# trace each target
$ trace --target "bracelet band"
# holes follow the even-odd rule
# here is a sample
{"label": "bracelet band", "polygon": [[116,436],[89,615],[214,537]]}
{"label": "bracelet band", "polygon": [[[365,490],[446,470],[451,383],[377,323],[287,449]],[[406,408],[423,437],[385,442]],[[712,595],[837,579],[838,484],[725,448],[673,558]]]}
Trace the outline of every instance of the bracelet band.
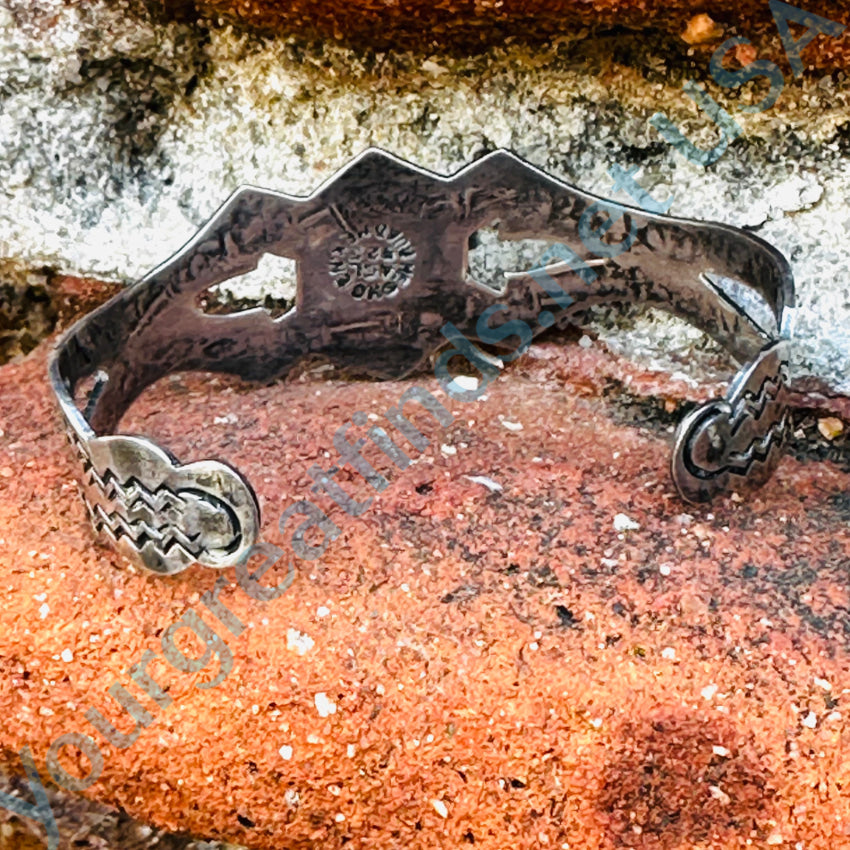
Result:
{"label": "bracelet band", "polygon": [[[122,416],[143,390],[171,372],[194,370],[230,373],[251,381],[268,381],[285,374],[305,355],[322,355],[337,365],[384,379],[400,378],[424,366],[447,339],[441,331],[448,320],[469,339],[493,343],[476,319],[498,303],[499,326],[515,319],[526,322],[534,335],[554,324],[565,324],[595,305],[639,303],[656,306],[701,328],[724,346],[743,365],[722,401],[711,401],[690,413],[678,428],[672,462],[672,478],[684,499],[704,502],[723,489],[764,483],[779,461],[786,427],[787,359],[795,292],[790,267],[782,255],[763,240],[728,226],[677,219],[604,200],[555,179],[506,151],[495,151],[450,177],[433,174],[373,148],[360,156],[306,198],[249,187],[238,189],[179,253],[69,328],[52,353],[48,372],[71,440],[83,461],[82,489],[93,523],[133,562],[159,573],[176,573],[192,563],[224,568],[244,558],[258,539],[261,516],[252,487],[234,468],[214,459],[184,465],[149,439],[115,434]],[[208,315],[197,304],[198,295],[211,286],[253,270],[265,252],[297,261],[297,305],[276,320],[260,308],[229,315]],[[501,239],[541,239],[554,244],[535,270],[507,275],[501,289],[477,283],[466,276],[470,235],[495,225]],[[584,264],[573,251],[593,215],[609,215],[609,240],[621,233],[628,250]],[[76,395],[81,382],[94,376],[94,386],[78,409]]]}

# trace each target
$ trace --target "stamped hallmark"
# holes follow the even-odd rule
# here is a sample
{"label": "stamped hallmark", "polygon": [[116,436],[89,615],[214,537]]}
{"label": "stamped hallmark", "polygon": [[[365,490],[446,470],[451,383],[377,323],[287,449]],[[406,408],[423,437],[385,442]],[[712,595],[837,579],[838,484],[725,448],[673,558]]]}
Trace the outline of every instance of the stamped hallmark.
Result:
{"label": "stamped hallmark", "polygon": [[394,296],[398,291],[407,287],[412,282],[415,266],[416,255],[412,244],[403,233],[384,223],[373,227],[367,226],[358,232],[347,236],[344,243],[333,248],[330,254],[329,273],[336,286],[358,300],[376,300]]}

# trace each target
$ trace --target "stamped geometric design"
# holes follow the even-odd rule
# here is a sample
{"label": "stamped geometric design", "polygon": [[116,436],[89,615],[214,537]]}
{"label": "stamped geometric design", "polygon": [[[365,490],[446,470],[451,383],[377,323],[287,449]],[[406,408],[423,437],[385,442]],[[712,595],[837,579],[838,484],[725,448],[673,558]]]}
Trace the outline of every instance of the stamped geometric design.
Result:
{"label": "stamped geometric design", "polygon": [[[581,224],[587,211],[604,200],[553,178],[507,151],[494,151],[448,177],[426,171],[378,150],[368,150],[307,197],[298,197],[254,187],[239,188],[178,253],[70,328],[58,344],[50,363],[51,384],[80,449],[85,471],[83,487],[94,523],[134,561],[161,573],[176,572],[194,561],[218,568],[238,563],[259,538],[259,511],[251,487],[233,468],[215,460],[183,465],[147,439],[114,435],[124,414],[144,390],[165,376],[183,371],[225,373],[264,383],[286,375],[302,361],[319,356],[344,369],[382,379],[400,378],[425,367],[450,337],[469,356],[476,343],[512,348],[512,340],[535,336],[556,322],[577,321],[597,306],[639,304],[658,307],[705,330],[745,366],[725,397],[696,409],[680,426],[673,461],[673,479],[684,498],[704,502],[721,490],[764,482],[778,462],[787,426],[787,345],[795,304],[793,276],[786,258],[757,236],[725,225],[691,221],[624,206],[636,238],[622,253],[587,262],[572,249],[583,239]],[[261,309],[242,310],[230,315],[210,314],[198,308],[198,298],[210,288],[254,271],[265,255],[291,258],[297,265],[295,302],[274,319]],[[504,285],[489,287],[467,277],[470,237],[497,223],[499,240],[541,240],[549,246],[528,273],[505,275]],[[750,299],[713,284],[711,277],[733,281],[765,303],[770,323],[751,315]],[[75,391],[97,375],[83,412],[76,407]]]}
{"label": "stamped geometric design", "polygon": [[359,300],[375,300],[389,297],[409,285],[413,278],[416,256],[414,248],[404,234],[382,223],[373,228],[366,227],[356,234],[348,234],[345,243],[334,247],[330,252],[329,270],[331,277],[337,286]]}
{"label": "stamped geometric design", "polygon": [[787,402],[788,361],[787,342],[783,340],[767,346],[756,361],[731,384],[725,400],[708,402],[692,412],[679,424],[672,467],[674,481],[683,497],[694,502],[707,502],[718,492],[737,488],[760,486],[769,479],[781,457],[790,419]]}
{"label": "stamped geometric design", "polygon": [[249,487],[233,469],[217,461],[207,461],[181,466],[151,442],[137,437],[111,436],[81,442],[69,427],[68,433],[83,465],[82,494],[92,522],[97,530],[104,533],[130,560],[140,560],[146,568],[162,574],[176,573],[195,562],[212,567],[224,567],[234,563],[254,541],[259,522],[255,497]]}

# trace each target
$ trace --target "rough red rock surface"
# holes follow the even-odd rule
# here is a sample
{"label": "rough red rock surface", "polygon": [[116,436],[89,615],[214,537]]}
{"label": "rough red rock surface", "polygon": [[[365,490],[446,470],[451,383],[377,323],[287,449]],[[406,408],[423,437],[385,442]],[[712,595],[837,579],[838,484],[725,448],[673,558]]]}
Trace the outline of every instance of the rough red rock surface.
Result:
{"label": "rough red rock surface", "polygon": [[[850,849],[850,688],[848,567],[850,563],[850,475],[831,464],[785,458],[772,482],[754,496],[722,499],[709,508],[690,508],[677,498],[667,475],[671,437],[663,416],[639,428],[639,417],[609,392],[612,379],[637,387],[638,371],[597,349],[549,343],[534,346],[474,404],[448,403],[456,419],[445,432],[427,416],[415,418],[432,445],[403,473],[366,454],[392,482],[360,518],[349,518],[310,492],[309,465],[334,463],[333,432],[357,410],[381,414],[414,382],[437,391],[433,378],[391,383],[349,382],[307,372],[271,387],[250,390],[227,378],[171,377],[144,395],[124,422],[125,431],[149,434],[185,461],[220,455],[245,473],[257,490],[264,514],[263,539],[285,545],[276,519],[297,498],[314,498],[344,530],[318,562],[301,562],[292,588],[276,602],[255,603],[229,578],[221,599],[250,628],[234,638],[198,602],[220,574],[198,567],[170,579],[139,573],[93,537],[74,485],[75,465],[45,380],[46,346],[0,370],[0,680],[2,759],[18,769],[20,748],[29,744],[42,774],[49,742],[69,731],[92,733],[102,745],[106,768],[86,794],[156,824],[276,850],[355,847],[394,848],[724,848],[782,846],[821,850]],[[157,721],[124,751],[106,745],[83,719],[90,705],[130,731],[105,691],[133,663],[189,608],[195,608],[226,639],[235,660],[231,674],[214,689],[197,689],[219,666],[188,676],[158,662],[150,669],[175,702],[165,711],[144,700]],[[337,478],[361,499],[370,492],[348,469]],[[624,514],[640,528],[617,532],[616,515]],[[320,717],[317,693],[337,707]],[[671,410],[684,388],[667,386]]]}
{"label": "rough red rock surface", "polygon": [[[695,4],[689,0],[591,0],[584,2],[573,0],[399,0],[356,0],[346,3],[306,0],[285,3],[280,0],[209,0],[148,0],[148,6],[177,17],[205,15],[275,34],[298,33],[316,37],[331,37],[381,49],[398,47],[429,50],[478,48],[504,43],[505,39],[535,42],[617,27],[660,31],[675,40],[674,51],[699,43],[699,50],[714,51],[726,38],[743,35],[774,58],[783,56],[767,0],[729,0],[708,4]],[[850,57],[850,36],[846,31],[837,39],[821,37],[805,53],[806,65],[822,69],[847,68]],[[805,4],[799,8],[845,25],[850,23],[850,11],[841,0],[823,0],[816,4]],[[756,57],[740,57],[746,64]],[[706,13],[714,25],[704,22]],[[801,34],[792,27],[795,39]]]}

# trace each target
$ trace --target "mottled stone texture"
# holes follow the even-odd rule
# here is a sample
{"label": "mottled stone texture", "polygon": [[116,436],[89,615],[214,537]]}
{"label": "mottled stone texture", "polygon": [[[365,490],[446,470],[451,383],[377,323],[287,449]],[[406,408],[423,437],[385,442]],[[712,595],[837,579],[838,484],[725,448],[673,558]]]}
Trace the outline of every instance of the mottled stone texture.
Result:
{"label": "mottled stone texture", "polygon": [[[392,482],[359,520],[333,514],[343,531],[320,562],[300,566],[291,591],[275,603],[252,603],[228,574],[222,599],[248,627],[239,638],[224,632],[235,666],[219,688],[197,690],[209,673],[180,674],[158,663],[153,670],[174,699],[130,748],[104,748],[106,770],[87,796],[157,825],[261,848],[539,848],[677,850],[778,846],[823,850],[850,849],[848,593],[850,522],[847,432],[799,410],[793,450],[765,490],[695,510],[678,501],[667,474],[672,427],[692,402],[722,388],[703,382],[730,372],[700,337],[663,319],[607,316],[595,328],[608,344],[537,344],[474,405],[450,404],[456,422],[444,433],[426,416],[417,419],[432,444],[404,473],[369,455]],[[46,748],[58,734],[88,729],[82,715],[92,705],[129,731],[105,690],[147,649],[213,585],[217,574],[197,568],[168,580],[131,571],[111,549],[95,543],[72,481],[76,468],[45,381],[47,343],[37,342],[94,305],[168,256],[243,182],[304,195],[370,144],[446,174],[499,145],[589,190],[610,195],[609,165],[640,166],[639,180],[659,201],[673,196],[672,213],[751,227],[787,253],[802,295],[794,369],[798,402],[850,417],[850,307],[847,300],[850,100],[843,71],[846,41],[820,39],[803,54],[810,71],[793,83],[762,3],[716,4],[709,10],[721,33],[691,48],[678,38],[697,6],[505,4],[382,6],[370,16],[363,5],[187,5],[121,3],[0,0],[0,359],[17,358],[0,369],[0,761],[19,771],[18,750],[29,743],[43,776]],[[333,433],[359,409],[380,416],[412,383],[351,383],[322,371],[303,371],[282,384],[253,391],[211,376],[171,377],[144,395],[124,424],[129,432],[150,434],[188,462],[214,455],[238,465],[259,491],[266,539],[283,544],[276,518],[310,489],[309,466],[334,464]],[[707,77],[715,40],[736,34],[781,62],[788,83],[775,109],[758,115],[739,112],[763,91],[720,91]],[[717,143],[717,130],[680,89],[690,78],[701,80],[741,123],[742,137],[707,171],[684,161],[647,123],[660,110],[704,148]],[[270,263],[226,290],[223,301],[291,304],[292,271]],[[379,44],[402,38],[418,53],[306,43],[303,34],[336,33]],[[539,255],[482,240],[493,276]],[[213,13],[290,37],[264,38],[201,16]],[[366,485],[348,468],[338,479],[366,499]],[[843,8],[823,3],[814,12],[845,21]],[[27,846],[0,828],[0,846]]]}
{"label": "mottled stone texture", "polygon": [[[334,464],[333,432],[359,409],[380,417],[413,382],[353,383],[313,371],[253,392],[228,379],[175,377],[146,393],[127,418],[126,430],[151,434],[185,460],[217,455],[234,463],[254,482],[264,511],[263,537],[290,550],[276,523],[282,510],[304,495],[316,499],[343,531],[319,561],[299,563],[294,584],[279,601],[262,604],[249,599],[228,571],[221,599],[247,627],[239,638],[226,631],[199,601],[218,574],[198,567],[170,579],[134,572],[110,549],[95,544],[73,484],[74,462],[59,430],[44,376],[45,347],[0,370],[0,529],[2,760],[14,769],[20,747],[29,743],[42,770],[48,743],[64,732],[90,730],[82,715],[92,705],[129,732],[105,690],[116,680],[130,686],[156,718],[136,743],[121,751],[102,742],[106,769],[87,795],[154,824],[270,850],[355,847],[622,848],[647,850],[782,845],[830,850],[850,846],[850,808],[844,785],[850,760],[847,744],[850,532],[847,455],[822,463],[803,452],[788,457],[764,491],[695,510],[678,501],[667,474],[671,427],[684,410],[675,398],[697,392],[649,377],[599,349],[563,340],[533,347],[475,404],[448,403],[456,420],[443,432],[428,415],[410,414],[432,443],[404,473],[369,448],[365,455],[392,482],[359,519],[310,492],[309,466]],[[234,669],[218,687],[199,691],[220,665],[189,675],[155,661],[150,670],[175,702],[162,711],[137,692],[124,673],[190,607],[203,614],[231,647]],[[372,492],[348,467],[336,479],[361,501]],[[629,389],[654,403],[629,403]],[[86,769],[66,752],[68,771]],[[427,374],[417,381],[440,392]]]}
{"label": "mottled stone texture", "polygon": [[[204,840],[195,840],[189,835],[160,830],[135,820],[124,812],[63,790],[49,786],[46,790],[64,846],[80,850],[171,850],[245,850],[236,845]],[[43,850],[47,842],[46,829],[34,820],[19,817],[0,807],[0,850]],[[30,791],[25,777],[0,767],[0,793],[12,794],[25,800],[29,798]]]}
{"label": "mottled stone texture", "polygon": [[[690,0],[533,0],[372,0],[353,0],[343,3],[320,0],[237,0],[149,0],[149,5],[166,15],[185,20],[197,15],[214,16],[267,33],[330,37],[380,49],[469,50],[503,43],[506,38],[533,43],[582,31],[621,27],[637,30],[658,30],[677,40],[687,33],[689,38],[709,46],[718,46],[730,29],[744,33],[759,47],[780,55],[773,20],[766,0],[743,0],[693,4]],[[845,68],[850,57],[850,36],[844,34],[840,40],[819,44],[809,54],[814,68]],[[807,10],[844,24],[850,22],[850,12],[840,0],[800,4]],[[688,26],[696,16],[708,13],[716,26]]]}
{"label": "mottled stone texture", "polygon": [[[0,212],[0,297],[25,304],[33,274],[49,281],[68,275],[131,282],[180,247],[239,184],[249,183],[296,194],[308,193],[371,144],[442,173],[451,173],[494,147],[506,147],[553,174],[606,197],[612,194],[611,166],[638,167],[637,180],[661,202],[672,197],[671,214],[751,227],[789,256],[797,279],[801,305],[793,363],[796,385],[825,394],[850,392],[850,314],[844,281],[847,259],[850,99],[841,70],[824,77],[815,64],[838,41],[821,36],[802,53],[810,72],[795,82],[784,58],[777,56],[787,80],[775,108],[755,115],[740,110],[764,96],[757,84],[733,92],[714,85],[707,70],[714,45],[686,43],[657,31],[567,29],[559,36],[534,45],[507,38],[482,53],[355,50],[325,42],[307,43],[302,36],[263,38],[190,15],[181,22],[154,20],[136,3],[4,0],[0,7],[0,180],[5,193]],[[701,338],[673,322],[608,316],[599,327],[616,350],[660,368],[699,377],[706,367]],[[708,170],[687,161],[648,123],[654,113],[663,112],[703,149],[718,143],[718,129],[681,90],[687,79],[697,79],[728,109],[742,128],[742,135]],[[256,272],[224,286],[224,299],[263,301],[276,310],[291,304],[294,293],[292,269],[264,261]],[[51,327],[51,313],[26,315],[2,305],[0,325],[11,312],[19,323],[1,342],[4,356],[26,350]],[[481,238],[495,283],[503,270],[533,266],[543,248],[495,244]],[[748,17],[721,19],[722,37],[751,36]]]}

